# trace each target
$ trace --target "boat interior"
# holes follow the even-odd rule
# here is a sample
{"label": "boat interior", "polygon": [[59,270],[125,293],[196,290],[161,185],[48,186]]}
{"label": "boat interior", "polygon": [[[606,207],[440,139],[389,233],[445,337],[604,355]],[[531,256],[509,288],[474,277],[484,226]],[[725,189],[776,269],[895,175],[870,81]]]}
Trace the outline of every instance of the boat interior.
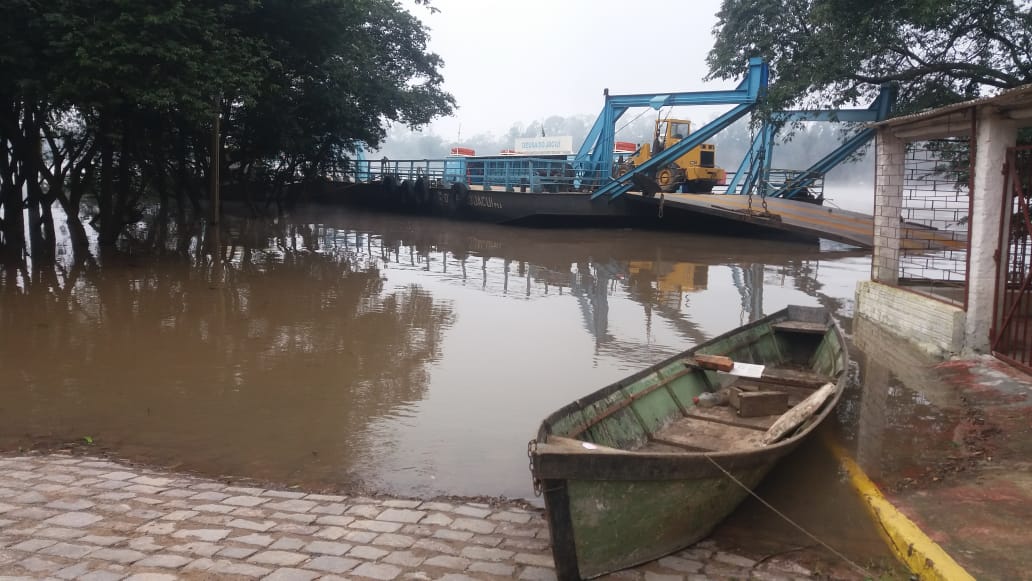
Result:
{"label": "boat interior", "polygon": [[[821,404],[813,405],[813,394],[829,383],[834,384],[843,370],[840,336],[828,322],[781,320],[743,329],[741,333],[729,334],[699,350],[671,360],[571,405],[553,421],[550,442],[569,449],[580,448],[587,452],[604,448],[617,452],[658,453],[701,453],[739,451],[765,446],[772,428],[782,430],[783,418],[798,420],[785,435],[790,435],[805,427]],[[695,358],[704,352],[729,357],[735,362],[764,365],[758,377],[745,377],[703,368]],[[706,392],[720,393],[728,399],[723,404],[703,407],[696,398]]]}

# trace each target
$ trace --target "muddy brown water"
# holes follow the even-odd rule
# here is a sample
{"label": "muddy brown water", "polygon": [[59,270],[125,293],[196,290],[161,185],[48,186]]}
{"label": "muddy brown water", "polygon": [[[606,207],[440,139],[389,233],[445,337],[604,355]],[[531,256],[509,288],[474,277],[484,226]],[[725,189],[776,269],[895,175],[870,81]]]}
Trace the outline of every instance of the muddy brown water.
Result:
{"label": "muddy brown water", "polygon": [[[856,282],[869,277],[870,255],[840,247],[648,231],[527,229],[321,208],[271,223],[230,219],[216,239],[187,231],[157,256],[135,249],[85,265],[64,264],[41,273],[5,273],[0,281],[0,390],[0,443],[6,449],[85,439],[127,458],[209,474],[420,497],[443,495],[533,497],[525,449],[543,416],[562,405],[672,354],[790,304],[826,306],[849,325]],[[831,461],[810,445],[764,484],[804,521],[852,531],[862,514]],[[729,539],[755,528],[755,519],[778,520],[770,517],[739,516],[726,528]],[[814,493],[836,506],[836,517],[810,506]],[[867,554],[877,535],[863,528],[861,541],[847,541]],[[220,248],[223,262],[209,260],[212,247]]]}

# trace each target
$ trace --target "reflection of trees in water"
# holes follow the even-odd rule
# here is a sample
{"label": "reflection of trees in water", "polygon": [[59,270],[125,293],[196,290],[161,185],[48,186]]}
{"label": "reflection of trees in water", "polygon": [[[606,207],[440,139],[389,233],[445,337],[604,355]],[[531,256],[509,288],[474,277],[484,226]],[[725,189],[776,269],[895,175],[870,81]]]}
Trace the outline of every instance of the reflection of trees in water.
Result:
{"label": "reflection of trees in water", "polygon": [[[90,417],[116,423],[145,410],[153,419],[129,424],[182,422],[182,438],[199,442],[262,442],[274,431],[276,438],[302,438],[304,434],[278,432],[289,420],[296,431],[298,418],[283,419],[278,412],[302,414],[302,424],[323,432],[308,435],[342,445],[370,419],[389,413],[400,404],[424,399],[428,382],[426,363],[440,358],[443,332],[454,320],[453,310],[416,285],[386,292],[379,267],[346,247],[320,245],[316,227],[246,221],[227,225],[228,233],[198,232],[190,238],[174,232],[158,254],[138,258],[134,250],[93,263],[58,264],[33,273],[16,285],[4,281],[0,312],[0,365],[5,371],[5,409],[23,414],[22,420],[2,422],[4,434],[76,431],[65,436],[79,436],[77,425],[62,425],[62,419]],[[44,429],[25,430],[25,421]]]}

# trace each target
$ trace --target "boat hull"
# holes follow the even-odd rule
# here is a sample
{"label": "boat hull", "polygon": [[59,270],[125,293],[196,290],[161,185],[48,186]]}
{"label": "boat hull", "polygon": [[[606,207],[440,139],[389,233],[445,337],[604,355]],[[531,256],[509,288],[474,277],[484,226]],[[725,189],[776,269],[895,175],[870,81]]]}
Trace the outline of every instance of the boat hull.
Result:
{"label": "boat hull", "polygon": [[[848,355],[839,329],[831,322],[825,337],[813,338],[802,349],[773,331],[774,325],[790,319],[788,310],[720,337],[565,406],[544,421],[532,453],[533,472],[544,495],[557,574],[560,579],[592,578],[656,559],[700,541],[725,519],[784,456],[793,451],[833,408],[845,384]],[[702,413],[691,407],[692,397],[706,390],[712,379],[709,371],[678,372],[686,357],[700,353],[725,354],[740,362],[760,362],[803,358],[838,381],[833,397],[804,427],[786,439],[767,445],[701,452],[668,453],[641,446],[641,436],[634,433],[635,425],[644,425],[663,415],[662,407],[676,405],[684,416]],[[792,308],[792,316],[831,321],[823,310]],[[621,396],[634,404],[621,407]],[[655,379],[677,377],[676,383]],[[600,417],[610,424],[602,427]],[[626,411],[627,421],[618,415]]]}

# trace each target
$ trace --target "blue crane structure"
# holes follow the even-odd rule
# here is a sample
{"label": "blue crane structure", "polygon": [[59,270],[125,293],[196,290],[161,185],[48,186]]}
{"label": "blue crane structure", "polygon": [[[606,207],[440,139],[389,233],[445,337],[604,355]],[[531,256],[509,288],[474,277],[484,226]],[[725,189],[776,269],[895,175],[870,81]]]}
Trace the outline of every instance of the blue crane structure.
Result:
{"label": "blue crane structure", "polygon": [[785,124],[805,121],[828,122],[874,122],[886,119],[896,99],[897,87],[891,84],[882,86],[878,95],[869,108],[862,109],[818,110],[794,110],[774,112],[765,121],[757,132],[745,156],[727,187],[726,194],[745,194],[758,193],[765,196],[791,199],[804,195],[815,182],[867,143],[875,134],[875,128],[864,128],[808,168],[797,173],[780,185],[772,186],[769,179],[776,133]]}
{"label": "blue crane structure", "polygon": [[[604,107],[574,159],[574,166],[579,175],[600,177],[603,183],[591,194],[592,200],[604,196],[614,199],[630,190],[633,186],[635,176],[652,172],[669,164],[692,149],[700,145],[754,109],[766,93],[769,77],[769,66],[761,59],[755,57],[750,59],[747,73],[737,88],[729,91],[708,91],[665,94],[610,95],[606,91]],[[611,175],[614,161],[615,125],[620,116],[631,107],[650,107],[658,109],[664,106],[699,105],[716,105],[732,103],[735,107],[692,133],[685,139],[655,155],[648,161],[607,182],[605,178]]]}

